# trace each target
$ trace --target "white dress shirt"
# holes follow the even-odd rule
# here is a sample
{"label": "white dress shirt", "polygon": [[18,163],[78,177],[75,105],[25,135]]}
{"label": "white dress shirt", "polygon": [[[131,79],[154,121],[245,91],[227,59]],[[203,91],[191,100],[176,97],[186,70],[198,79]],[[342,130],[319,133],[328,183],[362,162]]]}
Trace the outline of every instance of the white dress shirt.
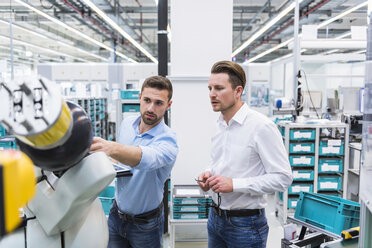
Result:
{"label": "white dress shirt", "polygon": [[[221,175],[233,179],[233,192],[229,193],[220,193],[221,197],[221,203],[220,208],[225,210],[236,209],[260,209],[266,207],[266,199],[265,195],[277,191],[284,191],[289,187],[292,182],[292,174],[287,153],[283,144],[282,137],[276,126],[270,119],[258,112],[250,109],[245,102],[227,125],[221,114],[218,121],[217,134],[212,137],[211,168],[212,175]],[[214,203],[218,203],[217,194],[211,191]]]}

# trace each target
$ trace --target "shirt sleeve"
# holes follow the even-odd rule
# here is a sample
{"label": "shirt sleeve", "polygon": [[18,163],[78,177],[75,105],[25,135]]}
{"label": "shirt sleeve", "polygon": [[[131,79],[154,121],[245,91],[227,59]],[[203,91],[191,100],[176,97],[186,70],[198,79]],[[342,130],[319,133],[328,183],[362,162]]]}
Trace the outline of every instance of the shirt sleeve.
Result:
{"label": "shirt sleeve", "polygon": [[156,138],[157,140],[149,145],[145,146],[140,145],[139,147],[142,151],[142,156],[139,164],[134,168],[141,170],[146,170],[150,171],[166,166],[173,166],[176,160],[178,152],[178,148],[176,139],[175,135],[163,135]]}
{"label": "shirt sleeve", "polygon": [[236,192],[250,193],[252,195],[258,195],[269,194],[278,191],[284,192],[292,183],[292,173],[287,153],[283,144],[282,138],[277,128],[274,123],[265,123],[257,132],[255,138],[255,149],[261,160],[262,165],[264,166],[265,174],[258,176],[247,178],[233,178],[233,191]]}

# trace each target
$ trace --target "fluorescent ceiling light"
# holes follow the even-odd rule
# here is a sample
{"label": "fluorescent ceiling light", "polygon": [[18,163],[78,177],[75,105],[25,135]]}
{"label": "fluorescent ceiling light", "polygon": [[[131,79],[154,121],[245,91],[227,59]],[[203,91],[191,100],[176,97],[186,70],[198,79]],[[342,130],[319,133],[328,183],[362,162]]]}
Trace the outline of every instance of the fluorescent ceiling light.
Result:
{"label": "fluorescent ceiling light", "polygon": [[[33,48],[45,51],[49,53],[55,54],[61,56],[70,57],[83,62],[88,62],[87,60],[67,54],[55,51],[55,50],[50,49],[39,46],[31,43],[20,40],[13,38],[13,42],[16,43],[18,43],[27,46],[33,47]],[[5,38],[10,40],[10,37],[0,34],[0,37]]]}
{"label": "fluorescent ceiling light", "polygon": [[167,26],[167,37],[170,43],[171,43],[171,37],[172,39],[171,30],[169,24]]}
{"label": "fluorescent ceiling light", "polygon": [[[99,59],[104,61],[108,61],[109,60],[101,56],[95,54],[76,47],[67,43],[60,41],[55,41],[54,39],[50,38],[49,37],[34,31],[23,27],[17,24],[13,23],[12,22],[12,26],[17,28],[21,30],[32,34],[45,39],[52,40],[56,42],[61,45],[69,47],[71,49],[72,49],[76,50],[80,52]],[[0,18],[0,23],[4,23],[4,24],[8,25],[10,24],[8,21],[1,19]]]}
{"label": "fluorescent ceiling light", "polygon": [[155,58],[145,49],[135,40],[127,33],[115,22],[110,18],[90,0],[81,0],[86,4],[100,16],[110,25],[137,48],[155,63],[158,63],[158,60]]}
{"label": "fluorescent ceiling light", "polygon": [[360,8],[368,5],[368,1],[364,2],[363,2],[353,7],[346,10],[345,12],[341,13],[338,15],[329,19],[328,20],[321,23],[316,27],[319,29],[326,26],[331,23],[338,19],[339,19],[351,13]]}
{"label": "fluorescent ceiling light", "polygon": [[[282,11],[276,16],[272,19],[266,24],[258,31],[256,32],[246,41],[238,48],[232,53],[232,57],[233,57],[239,53],[245,48],[259,37],[266,31],[275,24],[282,18],[295,8],[296,3],[294,2],[292,2],[289,6]],[[299,3],[303,2],[301,1],[303,0],[299,0]]]}
{"label": "fluorescent ceiling light", "polygon": [[[268,50],[259,54],[245,62],[243,63],[245,64],[250,63],[282,47],[289,44],[290,42],[294,40],[294,38],[290,38],[290,39]],[[344,12],[336,16],[336,17],[341,18],[346,15],[344,13],[350,14],[351,13],[362,7],[366,6],[368,2],[363,2],[365,3],[358,4],[357,6],[350,8]],[[329,24],[328,20],[327,20],[317,26],[317,30],[318,29],[321,27],[323,27],[323,23],[327,23],[327,25]],[[338,20],[334,17],[333,16],[332,21]],[[298,36],[300,37],[303,35],[301,34]],[[350,11],[351,10],[353,11]]]}
{"label": "fluorescent ceiling light", "polygon": [[114,52],[121,57],[133,63],[137,63],[136,61],[121,53],[117,52],[113,49],[103,43],[96,40],[73,28],[59,20],[47,14],[36,8],[30,4],[25,2],[21,0],[13,0],[24,6],[30,9],[40,15],[57,24],[76,34],[81,37],[88,41],[89,41],[111,52]]}
{"label": "fluorescent ceiling light", "polygon": [[350,31],[348,32],[347,32],[336,37],[334,38],[337,39],[342,39],[346,37],[351,35],[351,31]]}

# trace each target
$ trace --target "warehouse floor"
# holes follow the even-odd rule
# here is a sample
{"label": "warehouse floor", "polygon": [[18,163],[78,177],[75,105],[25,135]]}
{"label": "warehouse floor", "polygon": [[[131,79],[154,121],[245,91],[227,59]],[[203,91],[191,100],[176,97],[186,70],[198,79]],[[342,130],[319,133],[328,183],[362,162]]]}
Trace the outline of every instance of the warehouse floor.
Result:
{"label": "warehouse floor", "polygon": [[[283,228],[279,221],[275,216],[275,195],[270,195],[267,197],[268,201],[268,205],[266,208],[266,214],[268,221],[269,227],[270,227],[268,239],[267,243],[267,247],[274,248],[281,248],[281,240],[283,237]],[[174,248],[207,248],[207,242],[177,242],[177,239],[183,238],[181,239],[189,238],[190,240],[193,238],[206,239],[207,237],[206,226],[199,226],[178,226],[176,229],[176,243]],[[163,237],[164,248],[172,248],[170,242],[169,236],[168,234]]]}

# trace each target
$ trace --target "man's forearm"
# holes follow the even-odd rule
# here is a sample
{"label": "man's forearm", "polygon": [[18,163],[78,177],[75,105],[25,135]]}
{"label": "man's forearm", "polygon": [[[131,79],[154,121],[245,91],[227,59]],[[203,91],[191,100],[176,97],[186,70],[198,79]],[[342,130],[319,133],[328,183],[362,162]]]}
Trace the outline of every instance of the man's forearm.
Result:
{"label": "man's forearm", "polygon": [[129,146],[123,145],[119,143],[113,142],[114,143],[111,150],[110,154],[110,158],[111,157],[116,160],[123,164],[133,167],[138,165],[141,159],[142,155],[142,151],[139,147],[135,146]]}

